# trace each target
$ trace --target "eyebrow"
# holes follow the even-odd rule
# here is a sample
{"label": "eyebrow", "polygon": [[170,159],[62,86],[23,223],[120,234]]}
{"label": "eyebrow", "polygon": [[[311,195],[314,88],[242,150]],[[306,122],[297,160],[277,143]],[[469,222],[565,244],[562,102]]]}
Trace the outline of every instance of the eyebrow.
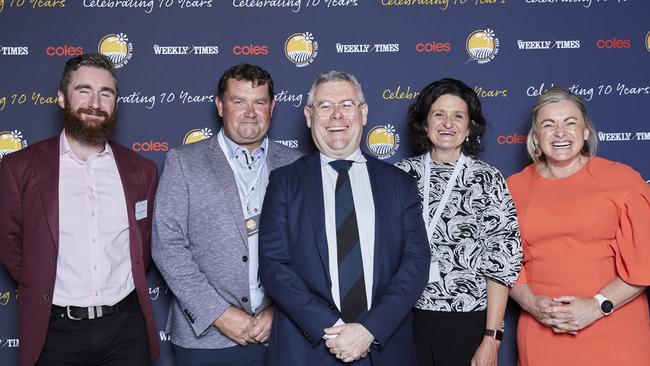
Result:
{"label": "eyebrow", "polygon": [[[470,113],[460,110],[453,110],[450,112],[455,113],[469,114]],[[434,112],[441,111],[443,112],[447,111],[443,108],[437,108],[435,109],[431,109],[430,111]]]}
{"label": "eyebrow", "polygon": [[[88,84],[80,84],[75,87],[74,90],[87,89],[92,89],[90,85]],[[108,87],[102,87],[101,89],[100,87],[100,92],[107,91],[114,95],[116,95],[116,91],[112,88]]]}
{"label": "eyebrow", "polygon": [[229,100],[237,100],[257,102],[258,101],[270,102],[272,100],[271,99],[268,95],[263,97],[257,98],[253,98],[253,99],[239,95],[234,95],[234,94],[230,96]]}
{"label": "eyebrow", "polygon": [[[574,116],[569,116],[560,121],[561,122],[566,122],[570,120],[578,120],[578,117]],[[541,120],[537,123],[551,122],[554,123],[558,122],[554,119],[552,118],[547,118],[543,120]]]}

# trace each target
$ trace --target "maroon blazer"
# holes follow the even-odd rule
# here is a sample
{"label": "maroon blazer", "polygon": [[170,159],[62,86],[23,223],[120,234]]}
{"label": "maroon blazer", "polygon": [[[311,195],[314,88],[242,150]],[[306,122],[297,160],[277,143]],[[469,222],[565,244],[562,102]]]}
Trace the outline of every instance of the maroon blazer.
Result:
{"label": "maroon blazer", "polygon": [[[17,282],[19,290],[18,304],[20,349],[19,358],[21,366],[30,366],[36,363],[42,351],[47,333],[56,273],[59,232],[58,207],[59,157],[59,135],[5,156],[0,163],[0,258],[10,274]],[[122,146],[111,142],[112,148],[124,190],[128,212],[131,263],[133,279],[141,308],[146,321],[151,359],[156,359],[159,353],[159,342],[151,302],[149,298],[146,271],[151,262],[150,238],[154,197],[157,186],[157,168],[155,164]],[[135,221],[135,203],[147,199],[147,218]]]}

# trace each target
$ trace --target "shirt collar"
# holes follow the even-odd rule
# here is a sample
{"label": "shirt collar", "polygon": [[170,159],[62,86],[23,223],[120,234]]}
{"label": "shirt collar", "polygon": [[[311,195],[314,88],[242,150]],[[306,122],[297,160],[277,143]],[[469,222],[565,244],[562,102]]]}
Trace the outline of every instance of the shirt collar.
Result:
{"label": "shirt collar", "polygon": [[353,153],[343,159],[335,159],[324,155],[321,151],[320,156],[321,167],[328,165],[331,161],[338,160],[348,160],[352,161],[356,163],[366,163],[367,161],[366,159],[361,152],[360,148],[358,147]]}
{"label": "shirt collar", "polygon": [[[239,149],[243,149],[248,153],[248,149],[245,148],[239,145],[226,136],[222,128],[219,132],[222,136],[225,143],[228,154],[230,159],[233,159],[239,150]],[[268,149],[268,138],[266,135],[263,140],[261,145],[251,153],[248,154],[251,156],[260,154],[264,154]]]}
{"label": "shirt collar", "polygon": [[[66,135],[64,130],[60,133],[59,155],[60,157],[64,155],[69,154],[78,159],[78,157],[71,149]],[[98,155],[108,154],[110,157],[114,158],[114,154],[109,144],[105,143],[104,150],[97,154]]]}

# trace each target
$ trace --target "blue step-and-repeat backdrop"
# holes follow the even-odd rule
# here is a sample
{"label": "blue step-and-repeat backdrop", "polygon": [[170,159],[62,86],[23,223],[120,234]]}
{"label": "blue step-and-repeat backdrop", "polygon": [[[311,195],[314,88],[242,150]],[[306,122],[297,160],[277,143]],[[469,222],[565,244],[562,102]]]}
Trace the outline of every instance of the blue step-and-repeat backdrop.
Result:
{"label": "blue step-and-repeat backdrop", "polygon": [[[270,71],[276,84],[276,108],[270,138],[306,152],[314,150],[302,112],[311,83],[317,74],[334,68],[354,73],[362,83],[369,106],[369,120],[361,148],[390,163],[412,155],[405,120],[407,108],[422,87],[441,77],[459,78],[475,89],[481,98],[489,127],[482,141],[486,148],[481,158],[497,167],[507,176],[527,165],[524,144],[529,125],[529,111],[537,96],[553,85],[563,85],[584,98],[599,133],[601,156],[629,164],[650,180],[650,123],[647,109],[650,104],[650,0],[58,0],[0,0],[0,156],[61,132],[60,112],[56,102],[56,90],[65,59],[86,52],[109,53],[118,68],[120,90],[117,141],[160,164],[169,148],[215,135],[219,128],[213,100],[218,78],[226,67],[239,63],[255,63]],[[16,318],[18,296],[15,283],[0,265],[0,365],[16,365],[19,346]],[[173,365],[168,337],[163,333],[171,294],[155,269],[149,272],[150,295],[154,304],[163,351],[157,365]],[[506,319],[506,339],[501,349],[500,365],[516,365],[516,306],[510,305]]]}

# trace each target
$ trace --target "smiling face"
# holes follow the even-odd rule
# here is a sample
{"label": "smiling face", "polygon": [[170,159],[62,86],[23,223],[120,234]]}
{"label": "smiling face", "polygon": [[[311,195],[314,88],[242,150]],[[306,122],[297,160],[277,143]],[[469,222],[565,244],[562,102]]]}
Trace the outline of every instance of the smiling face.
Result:
{"label": "smiling face", "polygon": [[534,141],[538,146],[549,165],[565,166],[578,161],[581,157],[581,153],[589,134],[584,118],[578,107],[574,102],[567,100],[561,100],[561,101],[550,103],[539,109],[535,123],[534,132]]}
{"label": "smiling face", "polygon": [[[333,159],[342,159],[353,153],[359,146],[364,126],[367,122],[368,107],[366,103],[361,104],[355,85],[348,81],[323,82],[314,89],[312,106],[306,106],[304,112],[308,126],[311,130],[313,141],[320,152]],[[331,103],[333,107],[329,116],[319,115],[315,109],[324,103]],[[351,101],[357,106],[351,114],[344,113],[341,108],[342,102]]]}
{"label": "smiling face", "polygon": [[266,135],[269,128],[273,110],[276,102],[270,98],[268,84],[256,85],[251,81],[231,78],[227,80],[227,87],[222,98],[215,98],[215,103],[219,114],[222,118],[224,131],[227,137],[239,145],[248,148],[251,152],[258,147]]}
{"label": "smiling face", "polygon": [[97,67],[83,66],[71,74],[70,82],[65,93],[61,89],[58,93],[58,105],[64,109],[64,127],[69,136],[82,142],[94,145],[103,145],[111,137],[115,124],[115,115],[117,95],[115,81],[109,71]]}
{"label": "smiling face", "polygon": [[457,96],[448,94],[444,94],[436,99],[430,108],[427,118],[427,134],[433,146],[431,154],[434,160],[444,162],[452,162],[458,159],[460,156],[462,145],[469,134],[469,116],[467,104],[464,100]]}

